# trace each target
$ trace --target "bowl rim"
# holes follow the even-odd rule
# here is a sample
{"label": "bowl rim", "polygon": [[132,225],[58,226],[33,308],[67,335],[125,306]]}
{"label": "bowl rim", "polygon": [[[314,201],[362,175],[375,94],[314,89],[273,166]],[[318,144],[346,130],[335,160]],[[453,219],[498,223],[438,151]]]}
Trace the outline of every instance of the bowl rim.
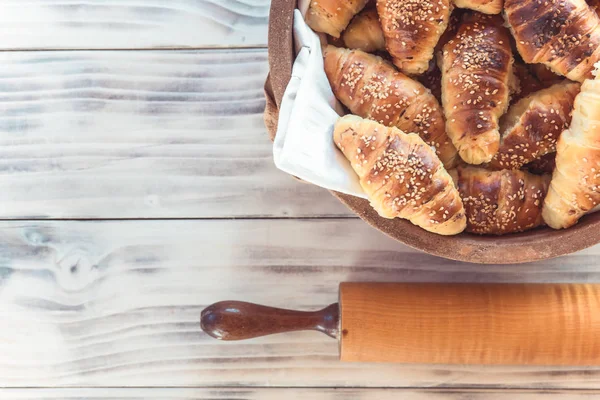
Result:
{"label": "bowl rim", "polygon": [[[600,212],[586,216],[575,226],[564,230],[554,230],[545,226],[526,232],[501,236],[482,236],[466,233],[453,236],[442,236],[428,232],[406,220],[397,219],[391,220],[380,217],[366,200],[336,192],[330,191],[339,200],[371,226],[396,240],[413,248],[429,254],[453,260],[481,264],[514,264],[545,260],[573,253],[594,245],[600,242]],[[268,36],[268,57],[270,73],[270,81],[276,105],[279,107],[291,75],[294,60],[293,39],[293,11],[296,7],[296,0],[272,0]]]}

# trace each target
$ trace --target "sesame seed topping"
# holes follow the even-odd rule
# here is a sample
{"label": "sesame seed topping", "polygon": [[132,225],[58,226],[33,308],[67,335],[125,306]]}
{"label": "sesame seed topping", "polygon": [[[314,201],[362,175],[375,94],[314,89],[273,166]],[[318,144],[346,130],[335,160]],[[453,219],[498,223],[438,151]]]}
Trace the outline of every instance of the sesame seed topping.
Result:
{"label": "sesame seed topping", "polygon": [[[343,93],[352,93],[356,98],[360,98],[360,104],[350,108],[352,112],[365,116],[387,126],[396,126],[407,132],[414,132],[420,135],[428,144],[437,148],[447,139],[443,117],[443,113],[434,96],[419,83],[415,81],[408,81],[406,77],[385,64],[381,60],[378,68],[373,72],[368,71],[363,57],[354,56],[358,52],[354,51],[347,57],[348,61],[342,70],[341,83],[345,85]],[[409,114],[405,112],[412,106],[414,110],[414,104],[422,104],[421,109]],[[352,98],[349,94],[348,98]]]}
{"label": "sesame seed topping", "polygon": [[[541,200],[545,195],[546,188],[542,178],[519,171],[503,171],[489,172],[476,168],[471,167],[460,170],[458,186],[465,207],[469,231],[481,234],[500,234],[523,231],[539,225],[541,221]],[[506,201],[500,201],[500,195],[505,196]],[[500,187],[507,188],[508,192],[500,191]],[[532,205],[536,206],[533,210]]]}

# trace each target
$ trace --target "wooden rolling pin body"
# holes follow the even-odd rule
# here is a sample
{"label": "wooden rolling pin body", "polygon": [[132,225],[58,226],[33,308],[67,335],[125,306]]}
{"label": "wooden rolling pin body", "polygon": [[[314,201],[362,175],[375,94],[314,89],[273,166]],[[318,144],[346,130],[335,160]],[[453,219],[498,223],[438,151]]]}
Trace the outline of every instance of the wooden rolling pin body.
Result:
{"label": "wooden rolling pin body", "polygon": [[347,283],[340,286],[341,320],[341,357],[342,361],[461,364],[537,365],[600,365],[600,285],[513,285],[491,284],[478,285],[456,284],[363,284]]}
{"label": "wooden rolling pin body", "polygon": [[202,312],[202,328],[212,336],[225,340],[235,340],[294,330],[313,329],[339,337],[342,360],[352,362],[385,362],[453,364],[546,365],[563,365],[567,366],[600,365],[600,285],[573,284],[460,284],[347,283],[340,285],[339,322],[336,304],[315,312],[298,312],[271,308],[236,302],[222,302],[209,307]]}

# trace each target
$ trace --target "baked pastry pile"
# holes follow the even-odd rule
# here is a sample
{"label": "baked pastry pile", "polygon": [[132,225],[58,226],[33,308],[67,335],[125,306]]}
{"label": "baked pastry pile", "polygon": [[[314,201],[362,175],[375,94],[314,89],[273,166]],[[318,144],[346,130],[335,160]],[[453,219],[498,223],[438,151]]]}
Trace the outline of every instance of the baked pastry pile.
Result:
{"label": "baked pastry pile", "polygon": [[465,231],[477,234],[500,235],[525,231],[545,224],[556,229],[572,227],[583,216],[600,206],[600,80],[593,78],[600,58],[600,19],[596,0],[528,0],[312,0],[306,18],[309,27],[329,38],[323,50],[325,71],[335,95],[350,113],[335,123],[333,142],[350,162],[375,210],[384,218],[403,218],[428,231],[443,235],[454,235]]}

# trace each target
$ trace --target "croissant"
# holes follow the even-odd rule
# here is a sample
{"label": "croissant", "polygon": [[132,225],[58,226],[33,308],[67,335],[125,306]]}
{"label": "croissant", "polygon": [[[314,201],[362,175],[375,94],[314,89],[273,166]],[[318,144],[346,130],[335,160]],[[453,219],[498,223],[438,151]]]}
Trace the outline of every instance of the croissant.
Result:
{"label": "croissant", "polygon": [[540,176],[517,170],[491,171],[476,167],[470,166],[466,167],[460,167],[450,172],[458,189],[464,205],[467,219],[467,232],[479,234],[487,234],[500,235],[510,233],[520,232],[540,226],[543,222],[542,217],[543,200],[546,194],[550,180],[550,175]]}
{"label": "croissant", "polygon": [[377,8],[385,38],[387,49],[393,59],[394,64],[402,71],[411,75],[420,74],[427,70],[429,62],[433,57],[435,46],[448,25],[451,9],[451,0],[377,0]]}
{"label": "croissant", "polygon": [[354,114],[377,121],[387,126],[395,126],[405,132],[416,132],[423,140],[436,149],[436,153],[448,168],[454,166],[457,160],[456,150],[446,134],[442,110],[437,100],[423,85],[399,72],[391,65],[379,57],[357,50],[342,49],[329,46],[325,49],[324,58],[325,70],[335,96]]}
{"label": "croissant", "polygon": [[431,148],[417,134],[407,134],[396,128],[389,128],[375,122],[352,115],[348,115],[339,119],[334,128],[334,142],[350,162],[360,179],[360,183],[368,196],[372,205],[379,215],[385,218],[404,218],[428,231],[443,235],[454,235],[464,231],[466,224],[466,220],[462,203],[451,178]]}
{"label": "croissant", "polygon": [[385,40],[376,9],[368,9],[361,12],[353,19],[344,32],[342,36],[345,46],[351,49],[358,49],[366,52],[385,51]]}
{"label": "croissant", "polygon": [[557,1],[535,0],[530,1],[516,0],[506,0],[505,5],[506,19],[516,40],[516,47],[526,63],[542,63],[555,72],[566,77],[571,80],[580,82],[592,76],[593,65],[600,59],[600,18],[592,8],[583,0],[565,0]]}
{"label": "croissant", "polygon": [[341,32],[345,30],[352,18],[366,6],[369,0],[311,0],[305,19],[306,23],[316,32],[326,33],[336,38],[340,37]]}
{"label": "croissant", "polygon": [[544,204],[543,215],[545,222],[554,229],[566,228],[576,224],[582,216],[600,204],[600,80],[586,80],[581,87],[581,91],[575,99],[570,127],[561,134],[557,144],[556,166],[553,175],[549,191]]}
{"label": "croissant", "polygon": [[475,18],[463,22],[454,38],[445,45],[440,60],[442,75],[442,96],[447,132],[463,160],[470,164],[481,164],[490,161],[498,149],[500,141],[499,118],[508,108],[510,92],[515,83],[513,71],[513,59],[508,32],[501,25],[500,19],[479,14]]}
{"label": "croissant", "polygon": [[503,0],[455,0],[454,4],[456,7],[469,9],[477,11],[486,14],[498,14],[502,11],[503,5]]}
{"label": "croissant", "polygon": [[556,144],[562,131],[568,127],[571,120],[570,114],[572,109],[574,100],[580,89],[580,84],[576,82],[565,81],[525,97],[512,106],[501,121],[502,138],[500,148],[490,163],[491,167],[501,169],[519,169],[524,165],[531,162],[540,157],[556,151]]}

